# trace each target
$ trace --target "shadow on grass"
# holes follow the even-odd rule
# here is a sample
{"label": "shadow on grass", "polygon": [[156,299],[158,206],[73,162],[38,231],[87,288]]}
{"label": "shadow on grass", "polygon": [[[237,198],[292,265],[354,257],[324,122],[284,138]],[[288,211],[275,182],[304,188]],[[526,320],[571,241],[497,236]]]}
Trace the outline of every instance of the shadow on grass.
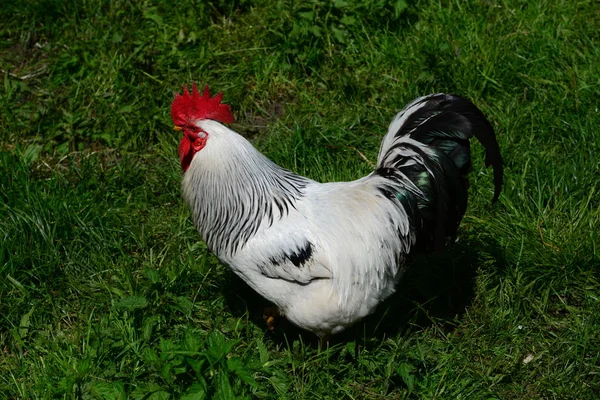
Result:
{"label": "shadow on grass", "polygon": [[[502,249],[495,242],[489,241],[482,247],[481,240],[466,240],[455,244],[440,255],[419,256],[414,259],[396,289],[396,293],[379,305],[376,312],[345,331],[332,337],[330,344],[335,344],[356,341],[368,348],[380,344],[383,339],[412,331],[426,328],[436,324],[446,332],[454,331],[456,321],[474,301],[477,272],[482,263],[481,254],[486,253],[495,260],[493,268],[500,270],[504,268],[505,262]],[[241,317],[248,311],[250,320],[258,326],[265,329],[265,336],[278,345],[290,345],[295,341],[300,341],[304,344],[317,348],[319,341],[316,335],[296,327],[284,318],[280,319],[275,332],[269,332],[262,317],[264,308],[273,305],[255,292],[232,272],[231,286],[223,294],[233,315]]]}

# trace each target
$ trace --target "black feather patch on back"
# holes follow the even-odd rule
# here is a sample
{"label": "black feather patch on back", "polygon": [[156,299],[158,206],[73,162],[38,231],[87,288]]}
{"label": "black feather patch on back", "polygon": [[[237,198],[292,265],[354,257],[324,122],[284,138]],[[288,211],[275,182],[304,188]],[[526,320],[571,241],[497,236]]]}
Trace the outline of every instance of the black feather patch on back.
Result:
{"label": "black feather patch on back", "polygon": [[313,246],[311,242],[307,241],[306,240],[305,244],[297,248],[283,253],[275,257],[270,257],[270,262],[275,266],[279,265],[287,261],[291,261],[293,265],[299,268],[309,261],[312,256],[313,252]]}
{"label": "black feather patch on back", "polygon": [[307,242],[305,246],[296,251],[286,255],[286,256],[296,267],[300,267],[310,259],[312,255],[313,250],[311,242]]}

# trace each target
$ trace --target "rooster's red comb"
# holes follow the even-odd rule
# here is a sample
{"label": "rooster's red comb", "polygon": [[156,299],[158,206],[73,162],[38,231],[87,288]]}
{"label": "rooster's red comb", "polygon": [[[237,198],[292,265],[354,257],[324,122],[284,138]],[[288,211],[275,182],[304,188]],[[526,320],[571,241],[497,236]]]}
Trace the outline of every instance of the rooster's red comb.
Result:
{"label": "rooster's red comb", "polygon": [[220,103],[224,94],[220,93],[211,98],[208,84],[204,87],[203,95],[199,94],[196,84],[193,82],[191,94],[185,84],[183,88],[183,94],[176,94],[171,107],[171,113],[173,121],[176,126],[181,126],[185,125],[191,121],[201,119],[210,119],[225,123],[232,123],[234,118],[229,105]]}

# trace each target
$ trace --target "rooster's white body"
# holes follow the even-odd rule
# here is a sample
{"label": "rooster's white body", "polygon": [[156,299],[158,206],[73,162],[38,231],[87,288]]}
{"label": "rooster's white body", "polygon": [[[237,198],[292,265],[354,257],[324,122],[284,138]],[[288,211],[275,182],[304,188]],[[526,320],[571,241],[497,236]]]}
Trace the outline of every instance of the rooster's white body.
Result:
{"label": "rooster's white body", "polygon": [[[492,129],[477,109],[464,99],[444,94],[416,99],[395,117],[383,141],[376,170],[368,176],[351,182],[321,183],[299,176],[274,164],[260,153],[244,138],[215,120],[199,119],[191,122],[208,137],[203,148],[194,154],[182,182],[184,197],[191,209],[195,225],[211,250],[257,292],[278,306],[280,312],[296,325],[321,335],[337,333],[373,312],[378,304],[392,293],[404,270],[407,257],[419,241],[437,243],[454,236],[466,205],[466,173],[470,167],[468,139],[476,129]],[[486,147],[496,170],[496,198],[501,184],[501,159],[491,130],[493,144]],[[423,143],[421,135],[446,140],[452,135],[449,149],[460,155],[447,156],[430,143]],[[452,109],[459,100],[470,107],[466,116]],[[423,129],[432,118],[444,118],[429,129]],[[439,122],[449,124],[451,134],[439,130]],[[430,104],[432,99],[446,102],[444,106]]]}

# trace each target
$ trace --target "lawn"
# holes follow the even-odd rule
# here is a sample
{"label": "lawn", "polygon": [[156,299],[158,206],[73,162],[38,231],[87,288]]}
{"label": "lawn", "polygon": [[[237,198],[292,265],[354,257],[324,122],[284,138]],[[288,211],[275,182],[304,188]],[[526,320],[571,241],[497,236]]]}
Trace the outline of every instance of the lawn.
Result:
{"label": "lawn", "polygon": [[[454,1],[359,0],[241,0],[225,1],[25,0],[0,7],[0,249],[0,398],[207,399],[254,398],[279,399],[594,399],[600,397],[600,11],[597,1],[503,0]],[[388,123],[406,103],[421,95],[445,91],[466,96],[481,108],[494,126],[505,161],[505,187],[498,203],[490,205],[493,189],[491,172],[483,167],[482,147],[475,143],[469,207],[455,245],[444,254],[417,259],[394,295],[360,325],[334,337],[328,349],[319,350],[315,336],[283,323],[271,334],[262,321],[263,301],[212,256],[194,228],[180,192],[181,170],[177,154],[179,135],[171,129],[170,103],[183,84],[193,82],[221,91],[237,118],[232,127],[278,164],[319,181],[352,180],[369,173]]]}

